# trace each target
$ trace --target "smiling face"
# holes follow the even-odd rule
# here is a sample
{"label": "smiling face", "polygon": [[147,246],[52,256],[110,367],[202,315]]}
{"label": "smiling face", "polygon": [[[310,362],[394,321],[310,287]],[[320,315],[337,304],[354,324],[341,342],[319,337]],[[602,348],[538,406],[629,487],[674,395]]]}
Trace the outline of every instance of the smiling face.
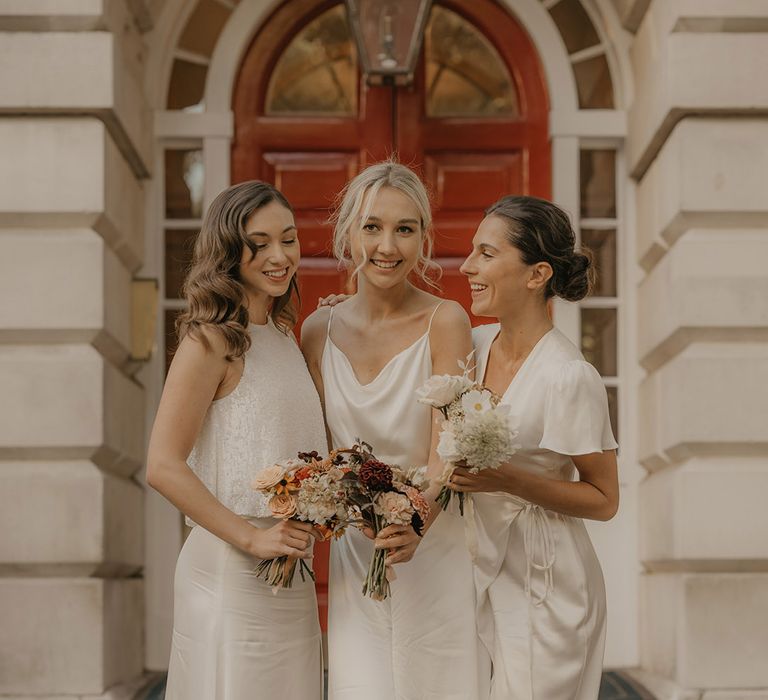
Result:
{"label": "smiling face", "polygon": [[509,242],[507,231],[508,223],[501,217],[490,215],[481,222],[473,239],[473,249],[459,270],[467,277],[470,284],[472,301],[471,310],[473,314],[479,316],[502,317],[507,315],[510,310],[528,303],[534,294],[544,303],[543,289],[551,274],[551,267],[546,263],[528,265],[523,262],[521,252]]}
{"label": "smiling face", "polygon": [[253,300],[266,305],[274,298],[279,297],[287,292],[292,278],[297,271],[300,259],[300,248],[292,212],[277,201],[272,201],[251,214],[246,223],[246,235],[253,246],[253,250],[248,246],[244,246],[239,267],[240,277],[248,294]]}
{"label": "smiling face", "polygon": [[356,270],[371,284],[379,287],[390,288],[404,282],[417,263],[422,244],[422,227],[419,209],[411,198],[397,189],[384,186],[373,197],[372,202],[367,195],[361,207],[362,212],[367,212],[366,218],[350,230],[350,254]]}

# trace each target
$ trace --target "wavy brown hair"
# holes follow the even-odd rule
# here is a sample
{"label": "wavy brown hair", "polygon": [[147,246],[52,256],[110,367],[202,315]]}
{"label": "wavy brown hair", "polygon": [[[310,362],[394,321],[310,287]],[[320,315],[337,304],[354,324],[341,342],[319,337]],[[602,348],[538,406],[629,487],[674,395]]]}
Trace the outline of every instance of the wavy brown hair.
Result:
{"label": "wavy brown hair", "polygon": [[[225,339],[228,362],[240,357],[250,348],[251,340],[248,330],[249,318],[246,292],[239,272],[244,248],[248,248],[254,257],[257,251],[256,246],[246,235],[246,223],[253,213],[272,202],[277,202],[293,213],[292,207],[282,193],[269,183],[253,180],[231,186],[216,197],[208,209],[195,242],[192,263],[182,289],[188,308],[177,318],[176,329],[179,342],[188,334],[202,342],[206,348],[210,347],[202,328],[216,328]],[[270,315],[277,327],[288,334],[296,323],[299,297],[295,273],[286,292],[273,300]]]}

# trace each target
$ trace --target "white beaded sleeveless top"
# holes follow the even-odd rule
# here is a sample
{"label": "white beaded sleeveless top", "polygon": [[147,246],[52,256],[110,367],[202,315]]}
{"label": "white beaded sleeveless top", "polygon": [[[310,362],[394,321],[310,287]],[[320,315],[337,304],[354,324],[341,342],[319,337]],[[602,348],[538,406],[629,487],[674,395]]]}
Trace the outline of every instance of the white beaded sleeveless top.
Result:
{"label": "white beaded sleeveless top", "polygon": [[425,333],[411,345],[390,359],[375,378],[365,385],[360,383],[348,358],[334,343],[331,336],[333,309],[330,314],[326,341],[321,360],[326,417],[334,448],[349,447],[359,438],[369,443],[380,460],[405,467],[422,466],[428,462],[431,433],[431,408],[417,401],[416,390],[432,373],[429,333],[438,304],[431,316]]}
{"label": "white beaded sleeveless top", "polygon": [[271,515],[264,496],[249,487],[257,472],[281,460],[295,458],[300,451],[316,451],[324,455],[328,451],[321,404],[303,356],[292,334],[284,335],[270,319],[265,325],[250,324],[251,346],[244,356],[243,374],[237,386],[230,394],[213,402],[206,415],[198,438],[188,460],[190,467],[220,502],[238,515],[249,517],[267,517]]}

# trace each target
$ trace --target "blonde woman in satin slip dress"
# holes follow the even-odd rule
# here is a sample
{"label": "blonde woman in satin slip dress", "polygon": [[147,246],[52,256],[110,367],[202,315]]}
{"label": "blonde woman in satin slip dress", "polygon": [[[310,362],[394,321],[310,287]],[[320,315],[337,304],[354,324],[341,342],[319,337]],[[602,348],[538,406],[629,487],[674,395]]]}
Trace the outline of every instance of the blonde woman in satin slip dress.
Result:
{"label": "blonde woman in satin slip dress", "polygon": [[491,696],[492,700],[596,700],[599,691],[605,635],[605,596],[602,572],[581,518],[608,520],[615,514],[619,502],[615,442],[610,426],[606,392],[599,374],[565,336],[553,327],[546,306],[552,295],[575,301],[587,295],[591,270],[589,257],[574,250],[574,236],[567,215],[548,201],[521,196],[504,198],[489,208],[473,240],[473,251],[461,267],[471,286],[473,314],[496,317],[500,323],[474,328],[478,379],[501,396],[521,420],[518,441],[521,447],[508,465],[474,474],[458,468],[450,479],[455,490],[472,493],[475,517],[470,526],[478,599],[478,622],[481,635],[492,657],[493,673]]}
{"label": "blonde woman in satin slip dress", "polygon": [[174,618],[166,700],[322,700],[322,646],[313,581],[299,581],[275,594],[269,585],[252,574],[260,559],[284,555],[311,558],[312,533],[308,524],[272,519],[264,497],[249,488],[256,471],[303,450],[328,450],[320,400],[291,330],[297,316],[293,304],[300,250],[292,209],[281,193],[266,183],[251,181],[228,188],[213,201],[195,244],[193,264],[184,288],[189,307],[179,320],[179,346],[169,371],[149,445],[147,481],[185,514],[192,529],[177,560],[174,588]]}
{"label": "blonde woman in satin slip dress", "polygon": [[[324,403],[326,419],[334,447],[347,446],[359,437],[369,442],[380,459],[405,466],[429,465],[428,473],[437,474],[444,468],[434,454],[436,435],[431,409],[416,402],[415,390],[433,373],[454,373],[471,348],[469,321],[461,306],[417,289],[408,279],[429,265],[431,215],[427,194],[419,178],[405,166],[389,162],[370,166],[348,184],[339,208],[335,236],[336,257],[352,266],[357,278],[357,293],[335,309],[321,308],[302,327],[302,346]],[[389,548],[388,560],[396,574],[388,600],[376,601],[361,595],[374,543],[354,528],[331,546],[329,593],[329,700],[474,700],[487,697],[488,661],[477,636],[472,569],[460,517],[433,506],[433,519],[421,542],[411,527],[393,526],[382,531],[374,546]]]}

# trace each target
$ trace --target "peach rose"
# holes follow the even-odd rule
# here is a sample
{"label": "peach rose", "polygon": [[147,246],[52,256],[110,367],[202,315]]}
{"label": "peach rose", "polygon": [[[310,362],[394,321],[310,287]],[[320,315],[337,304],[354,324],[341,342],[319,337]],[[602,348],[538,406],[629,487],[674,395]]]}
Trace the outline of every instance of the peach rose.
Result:
{"label": "peach rose", "polygon": [[268,503],[270,509],[274,517],[279,518],[289,518],[296,513],[297,505],[296,499],[291,494],[280,494],[272,497]]}
{"label": "peach rose", "polygon": [[276,463],[275,465],[266,468],[259,472],[253,480],[250,486],[255,490],[261,491],[270,489],[277,485],[285,476],[286,472],[285,467]]}
{"label": "peach rose", "polygon": [[393,524],[406,525],[410,523],[414,509],[407,496],[394,492],[385,492],[378,498],[374,504],[374,511],[379,515],[383,516],[387,524]]}
{"label": "peach rose", "polygon": [[430,505],[418,489],[407,485],[404,490],[414,508],[421,518],[423,522],[426,522],[430,513]]}

